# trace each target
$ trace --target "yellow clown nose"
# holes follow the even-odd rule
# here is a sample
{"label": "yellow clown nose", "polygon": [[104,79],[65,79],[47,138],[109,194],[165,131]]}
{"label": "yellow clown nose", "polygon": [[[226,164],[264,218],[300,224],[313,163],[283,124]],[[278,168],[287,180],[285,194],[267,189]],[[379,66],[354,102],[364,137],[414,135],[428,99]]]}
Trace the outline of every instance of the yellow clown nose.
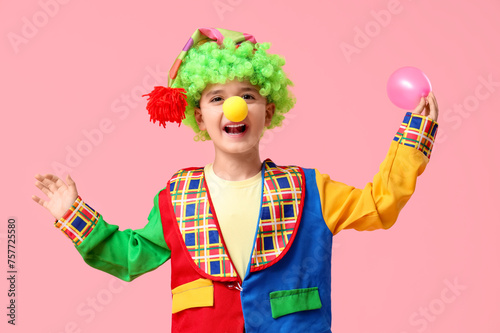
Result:
{"label": "yellow clown nose", "polygon": [[239,122],[243,120],[247,117],[248,111],[248,106],[244,99],[238,96],[232,96],[226,100],[223,104],[223,110],[225,117],[229,120],[233,122]]}

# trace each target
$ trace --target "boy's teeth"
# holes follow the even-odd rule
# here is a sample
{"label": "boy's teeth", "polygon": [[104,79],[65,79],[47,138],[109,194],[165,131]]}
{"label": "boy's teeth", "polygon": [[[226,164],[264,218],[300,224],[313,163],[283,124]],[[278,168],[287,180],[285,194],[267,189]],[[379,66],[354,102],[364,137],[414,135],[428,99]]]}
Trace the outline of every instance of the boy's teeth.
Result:
{"label": "boy's teeth", "polygon": [[230,125],[226,125],[224,129],[225,129],[226,133],[231,134],[237,134],[241,133],[245,131],[246,125],[244,124],[228,124]]}

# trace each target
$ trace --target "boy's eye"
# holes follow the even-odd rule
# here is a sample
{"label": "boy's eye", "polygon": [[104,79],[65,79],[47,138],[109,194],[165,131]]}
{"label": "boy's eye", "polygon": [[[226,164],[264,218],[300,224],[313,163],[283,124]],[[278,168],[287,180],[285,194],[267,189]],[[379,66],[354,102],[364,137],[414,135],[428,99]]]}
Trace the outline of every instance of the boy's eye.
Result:
{"label": "boy's eye", "polygon": [[209,101],[212,102],[218,102],[222,100],[222,98],[218,96],[216,97],[215,97],[211,100]]}
{"label": "boy's eye", "polygon": [[[217,96],[213,98],[209,101],[212,102],[218,102],[223,100],[223,98],[219,96]],[[246,99],[255,99],[252,95],[248,94],[245,94],[241,96],[243,97],[241,98]]]}

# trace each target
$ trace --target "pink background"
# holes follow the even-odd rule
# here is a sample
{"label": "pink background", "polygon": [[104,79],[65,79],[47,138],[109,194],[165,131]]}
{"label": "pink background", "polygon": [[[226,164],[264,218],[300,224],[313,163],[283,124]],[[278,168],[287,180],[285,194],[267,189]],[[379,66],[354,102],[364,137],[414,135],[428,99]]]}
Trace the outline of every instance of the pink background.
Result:
{"label": "pink background", "polygon": [[[438,139],[429,166],[418,182],[417,190],[392,230],[368,232],[344,231],[334,238],[333,281],[333,331],[351,333],[477,332],[492,333],[500,331],[499,217],[497,213],[500,159],[496,145],[500,102],[499,2],[491,0],[473,2],[408,0],[346,1],[251,1],[245,0],[191,1],[67,1],[56,8],[53,0],[2,1],[0,13],[1,31],[1,111],[2,178],[0,236],[1,247],[0,330],[23,332],[169,332],[170,323],[170,263],[127,284],[85,265],[69,240],[52,226],[52,216],[29,198],[39,190],[34,187],[34,173],[55,173],[54,163],[67,164],[68,149],[81,149],[87,154],[69,168],[81,195],[110,222],[124,229],[144,226],[155,195],[178,168],[204,165],[213,159],[212,143],[195,143],[190,129],[173,125],[165,129],[149,123],[144,100],[124,102],[125,95],[139,95],[155,84],[167,84],[165,75],[192,32],[199,27],[219,27],[253,34],[259,42],[272,41],[272,52],[284,55],[298,101],[283,128],[267,133],[262,142],[262,158],[271,157],[278,163],[314,167],[336,180],[361,188],[373,178],[405,113],[391,105],[385,90],[388,76],[397,68],[409,65],[422,69],[430,79],[440,107]],[[8,216],[17,217],[18,293],[17,326],[7,325],[6,237]],[[89,146],[85,133],[98,129],[102,121],[110,127],[102,139]],[[349,44],[358,51],[346,57],[340,48]],[[159,70],[159,81],[152,80],[148,70]],[[16,46],[10,38],[26,38]],[[30,31],[27,21],[39,25]],[[363,41],[359,31],[370,34]],[[450,289],[449,284],[458,284],[460,288]]]}

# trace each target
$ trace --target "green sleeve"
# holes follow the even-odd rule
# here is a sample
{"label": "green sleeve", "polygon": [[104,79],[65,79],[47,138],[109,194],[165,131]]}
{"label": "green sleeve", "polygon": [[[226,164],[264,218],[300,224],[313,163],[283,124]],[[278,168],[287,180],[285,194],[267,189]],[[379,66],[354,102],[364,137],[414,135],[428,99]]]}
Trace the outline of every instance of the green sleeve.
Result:
{"label": "green sleeve", "polygon": [[166,243],[164,238],[158,201],[159,192],[154,199],[154,205],[149,215],[147,224],[144,228],[135,230],[129,229],[120,231],[118,226],[106,223],[102,216],[82,201],[80,196],[73,206],[65,215],[66,219],[62,218],[56,224],[64,233],[72,239],[80,239],[74,244],[86,263],[93,267],[113,275],[125,281],[130,281],[145,273],[157,268],[169,259],[171,252]]}

